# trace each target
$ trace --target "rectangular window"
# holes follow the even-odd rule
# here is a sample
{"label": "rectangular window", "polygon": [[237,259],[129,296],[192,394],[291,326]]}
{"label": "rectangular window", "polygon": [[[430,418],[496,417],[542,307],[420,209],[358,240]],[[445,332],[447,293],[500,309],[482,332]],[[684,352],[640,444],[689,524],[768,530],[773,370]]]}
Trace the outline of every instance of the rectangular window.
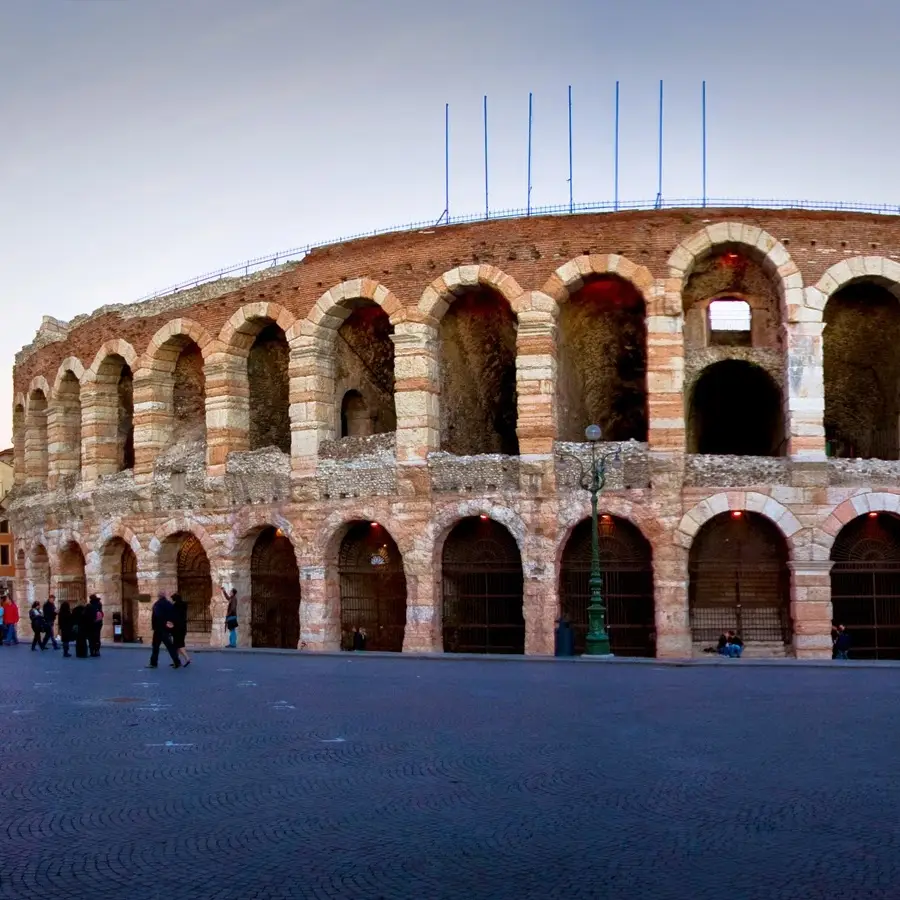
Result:
{"label": "rectangular window", "polygon": [[0,534],[9,534],[9,524],[8,520],[0,520]]}
{"label": "rectangular window", "polygon": [[10,549],[9,545],[0,545],[0,566],[10,566]]}

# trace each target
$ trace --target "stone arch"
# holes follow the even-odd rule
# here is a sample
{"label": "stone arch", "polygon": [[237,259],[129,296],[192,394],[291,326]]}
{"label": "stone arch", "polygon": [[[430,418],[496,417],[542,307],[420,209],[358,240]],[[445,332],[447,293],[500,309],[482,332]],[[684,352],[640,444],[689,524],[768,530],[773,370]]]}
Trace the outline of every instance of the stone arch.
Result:
{"label": "stone arch", "polygon": [[50,391],[47,381],[43,376],[35,376],[29,385],[25,410],[25,422],[24,457],[26,480],[32,484],[46,486],[48,481],[49,467],[49,456],[48,452],[49,438],[48,428]]}
{"label": "stone arch", "polygon": [[246,358],[255,339],[262,327],[262,323],[276,324],[287,336],[296,322],[294,315],[284,307],[277,303],[260,301],[244,305],[234,313],[220,331],[218,338],[221,349]]}
{"label": "stone arch", "polygon": [[114,638],[113,618],[116,613],[121,616],[121,637],[125,642],[135,641],[139,631],[138,597],[139,593],[138,574],[138,564],[140,544],[130,528],[119,523],[113,529],[100,529],[99,546],[91,555],[89,570],[92,574],[92,589],[102,596],[105,609],[103,634]]}
{"label": "stone arch", "polygon": [[85,372],[83,382],[87,383],[96,382],[102,365],[109,356],[120,356],[133,371],[138,367],[139,358],[133,347],[126,341],[122,339],[111,339],[103,344],[97,352],[89,369]]}
{"label": "stone arch", "polygon": [[169,520],[158,527],[150,541],[148,550],[158,555],[165,540],[177,534],[190,534],[200,542],[212,565],[218,561],[220,556],[218,545],[205,529],[202,524],[188,517],[177,517]]}
{"label": "stone arch", "polygon": [[120,539],[131,548],[136,555],[141,553],[142,547],[139,539],[133,530],[127,525],[120,520],[113,520],[105,523],[101,522],[97,536],[97,543],[104,546],[110,541],[117,538]]}
{"label": "stone arch", "polygon": [[65,359],[60,363],[55,378],[52,393],[54,398],[58,395],[63,379],[69,371],[78,379],[79,383],[84,382],[86,371],[80,360],[77,357],[71,356]]}
{"label": "stone arch", "polygon": [[782,534],[793,557],[797,544],[797,536],[802,527],[795,515],[785,506],[773,498],[754,491],[730,491],[718,493],[698,503],[682,517],[674,536],[675,543],[686,549],[690,549],[694,538],[702,526],[708,521],[723,512],[731,511],[752,512],[760,514],[775,524]]}
{"label": "stone arch", "polygon": [[449,271],[433,281],[424,291],[418,303],[418,312],[424,316],[436,321],[440,321],[454,300],[468,290],[479,287],[487,288],[497,293],[506,300],[515,315],[529,299],[515,279],[493,266],[483,264],[463,266]]}
{"label": "stone arch", "polygon": [[862,256],[845,259],[831,266],[821,277],[815,286],[810,286],[806,291],[808,307],[822,313],[828,301],[835,293],[859,281],[870,281],[885,287],[900,299],[900,262],[879,256]]}
{"label": "stone arch", "polygon": [[900,494],[883,491],[863,491],[836,505],[825,518],[818,532],[816,542],[829,554],[837,536],[844,526],[854,519],[869,513],[885,513],[900,515]]}
{"label": "stone arch", "polygon": [[550,297],[560,306],[583,287],[586,280],[593,276],[613,275],[631,284],[644,300],[648,316],[661,314],[657,311],[659,300],[654,289],[655,279],[648,269],[631,261],[627,257],[615,254],[593,254],[576,257],[557,269],[544,285],[540,292]]}
{"label": "stone arch", "polygon": [[440,569],[440,558],[446,538],[456,525],[465,518],[485,516],[502,525],[511,533],[517,544],[524,564],[526,557],[526,542],[528,531],[526,524],[520,515],[512,509],[483,500],[473,499],[456,504],[436,509],[419,543],[430,547],[430,557],[438,573]]}
{"label": "stone arch", "polygon": [[58,536],[50,563],[52,575],[51,586],[57,597],[58,605],[67,600],[73,606],[87,601],[87,562],[89,551],[86,552],[87,544],[77,531],[68,531]]}
{"label": "stone arch", "polygon": [[200,524],[186,517],[170,520],[157,528],[148,548],[154,554],[157,573],[157,589],[167,593],[179,592],[187,605],[187,640],[192,643],[207,643],[212,641],[214,633],[213,625],[214,587],[216,568],[219,558],[217,546]]}
{"label": "stone arch", "polygon": [[84,375],[82,397],[82,419],[84,430],[83,450],[84,454],[83,467],[86,479],[92,481],[103,476],[134,468],[134,372],[138,364],[138,357],[131,345],[122,339],[114,339],[104,343],[98,351],[90,368]]}
{"label": "stone arch", "polygon": [[261,531],[268,527],[273,527],[282,531],[295,548],[298,566],[302,564],[302,538],[289,519],[274,510],[269,511],[251,506],[247,506],[242,509],[233,520],[223,555],[239,564],[249,559],[253,543],[259,535]]}
{"label": "stone arch", "polygon": [[48,437],[50,450],[49,475],[51,489],[57,486],[60,481],[78,481],[81,475],[82,455],[82,394],[81,387],[85,374],[84,367],[76,357],[69,357],[60,364],[54,383],[48,419]]}
{"label": "stone arch", "polygon": [[347,305],[357,301],[368,301],[380,307],[389,318],[400,312],[403,306],[398,298],[386,287],[378,282],[368,278],[358,278],[338,283],[322,294],[312,309],[303,320],[298,320],[290,329],[285,329],[288,341],[292,346],[301,335],[308,334],[321,343],[333,341],[338,330],[351,312],[351,307]]}
{"label": "stone arch", "polygon": [[171,373],[174,369],[175,360],[164,349],[175,338],[182,337],[187,338],[198,346],[205,358],[218,348],[209,332],[200,324],[190,318],[177,318],[169,322],[158,330],[151,339],[141,360],[141,369],[156,369]]}

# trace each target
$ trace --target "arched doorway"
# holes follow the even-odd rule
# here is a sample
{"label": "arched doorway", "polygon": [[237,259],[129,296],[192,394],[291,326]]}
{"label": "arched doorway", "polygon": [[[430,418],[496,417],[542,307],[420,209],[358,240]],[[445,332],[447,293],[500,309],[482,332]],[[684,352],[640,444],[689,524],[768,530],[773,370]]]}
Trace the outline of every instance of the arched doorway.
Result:
{"label": "arched doorway", "polygon": [[[650,544],[636,526],[624,519],[603,514],[598,522],[602,594],[607,613],[607,626],[612,651],[615,655],[653,657],[656,652],[652,551]],[[592,520],[587,518],[574,529],[564,548],[560,571],[560,611],[574,627],[576,653],[583,654],[588,626],[589,585],[592,553]]]}
{"label": "arched doorway", "polygon": [[179,546],[177,557],[177,590],[187,605],[187,629],[189,641],[201,639],[208,642],[212,627],[211,611],[212,583],[209,559],[199,539],[193,535],[187,535]]}
{"label": "arched doorway", "polygon": [[520,553],[515,540],[505,527],[485,516],[464,518],[453,528],[444,545],[442,559],[443,642],[445,652],[524,654],[525,628],[523,610],[523,576]]}
{"label": "arched doorway", "polygon": [[123,621],[122,628],[123,642],[134,642],[138,636],[138,598],[139,592],[137,570],[137,557],[131,548],[126,545],[122,553],[120,564],[121,592]]}
{"label": "arched doorway", "polygon": [[138,588],[136,555],[126,541],[118,536],[109,541],[103,549],[101,560],[102,572],[102,585],[100,592],[106,607],[106,621],[113,623],[116,612],[121,614],[121,634],[123,642],[131,642],[136,639],[138,630],[138,615],[137,604]]}
{"label": "arched doorway", "polygon": [[[38,544],[31,553],[27,568],[28,582],[26,596],[29,603],[37,601],[43,604],[47,599],[50,593],[51,571],[48,552],[43,545]],[[60,596],[58,591],[57,596],[57,605],[67,598]],[[18,603],[20,598],[15,598]]]}
{"label": "arched doorway", "polygon": [[831,590],[834,623],[845,625],[852,639],[851,653],[854,658],[900,659],[900,519],[890,513],[870,513],[846,524],[839,534],[832,548]]}
{"label": "arched doorway", "polygon": [[353,650],[353,631],[358,627],[366,631],[366,649],[402,652],[406,621],[406,582],[403,563],[398,547],[387,530],[377,523],[358,522],[351,526],[341,544],[338,563],[341,609],[341,647],[345,650]]}
{"label": "arched doorway", "polygon": [[709,366],[700,375],[691,393],[689,425],[689,448],[692,453],[748,456],[780,456],[784,449],[784,434],[781,392],[769,373],[759,366],[742,360],[725,360]]}
{"label": "arched doorway", "polygon": [[251,559],[251,646],[290,649],[298,649],[300,637],[300,626],[299,617],[301,594],[299,571],[292,543],[280,530],[270,526],[263,530],[254,543]]}
{"label": "arched doorway", "polygon": [[790,579],[786,541],[776,525],[760,514],[738,510],[719,514],[708,521],[697,534],[691,547],[689,560],[690,582],[689,600],[692,637],[695,643],[714,644],[723,631],[733,629],[748,643],[788,644],[791,640],[790,597]]}
{"label": "arched doorway", "polygon": [[59,571],[56,578],[56,605],[60,605],[67,600],[72,608],[86,602],[87,597],[86,586],[85,561],[83,553],[79,545],[74,542],[69,542],[59,554]]}

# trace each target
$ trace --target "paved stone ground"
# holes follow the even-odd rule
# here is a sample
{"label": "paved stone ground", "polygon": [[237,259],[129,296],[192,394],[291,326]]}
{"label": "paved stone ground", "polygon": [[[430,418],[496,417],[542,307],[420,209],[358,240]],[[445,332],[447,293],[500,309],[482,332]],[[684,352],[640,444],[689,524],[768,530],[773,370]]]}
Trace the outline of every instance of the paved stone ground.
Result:
{"label": "paved stone ground", "polygon": [[681,667],[464,661],[445,663],[367,658],[204,653],[187,670],[145,670],[145,651],[109,650],[98,660],[70,660],[22,647],[0,649],[0,891],[0,898],[134,898],[138,900],[329,898],[491,898],[651,898],[655,900],[900,897],[898,669],[717,666]]}

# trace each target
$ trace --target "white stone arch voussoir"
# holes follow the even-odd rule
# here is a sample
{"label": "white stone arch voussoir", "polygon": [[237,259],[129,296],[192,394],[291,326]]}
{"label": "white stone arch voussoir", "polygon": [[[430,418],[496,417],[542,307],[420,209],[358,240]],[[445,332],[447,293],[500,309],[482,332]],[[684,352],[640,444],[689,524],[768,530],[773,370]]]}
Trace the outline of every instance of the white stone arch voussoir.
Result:
{"label": "white stone arch voussoir", "polygon": [[878,284],[886,288],[900,300],[900,262],[880,256],[859,256],[840,261],[829,268],[814,286],[806,289],[806,305],[810,308],[822,313],[831,297],[840,290],[856,282],[867,281]]}

